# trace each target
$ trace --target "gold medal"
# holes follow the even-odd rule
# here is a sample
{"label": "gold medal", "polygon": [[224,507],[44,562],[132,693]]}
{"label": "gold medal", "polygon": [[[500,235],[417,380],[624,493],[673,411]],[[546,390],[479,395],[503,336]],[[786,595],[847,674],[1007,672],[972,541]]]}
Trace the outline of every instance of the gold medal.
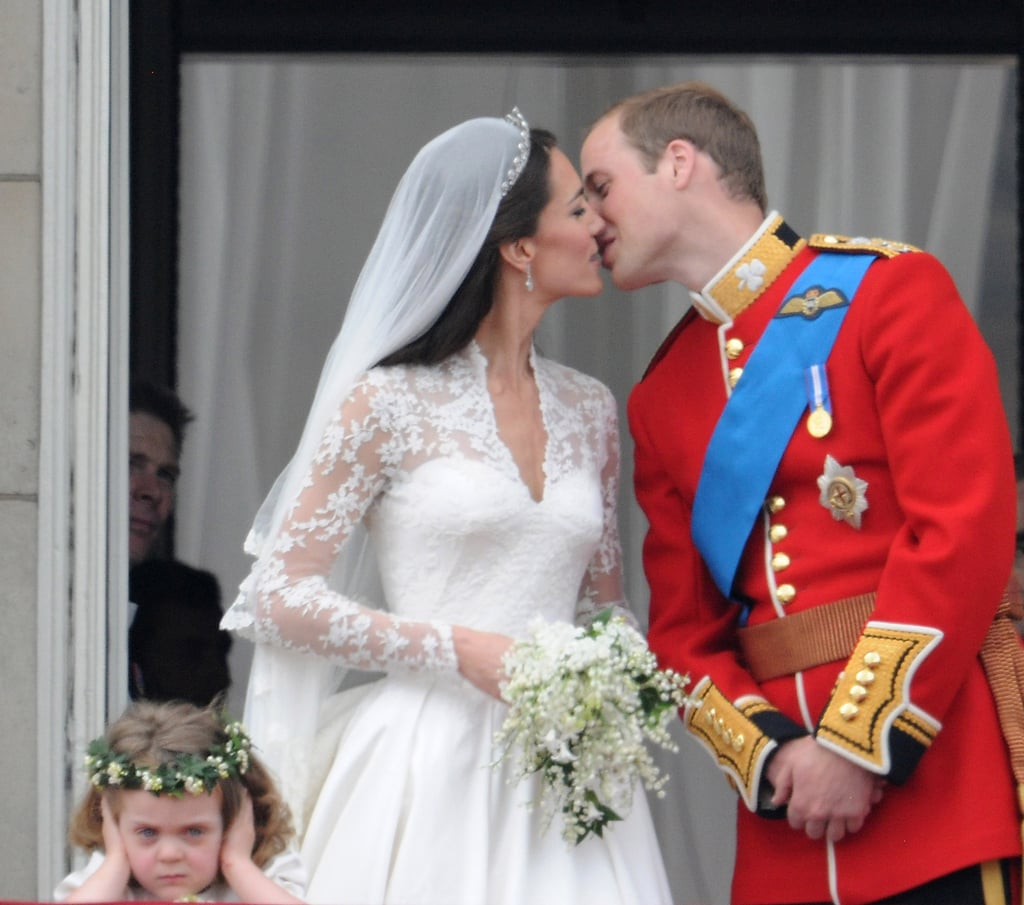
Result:
{"label": "gold medal", "polygon": [[809,414],[806,424],[807,429],[811,436],[819,439],[824,437],[830,432],[832,425],[832,417],[824,407],[820,405]]}

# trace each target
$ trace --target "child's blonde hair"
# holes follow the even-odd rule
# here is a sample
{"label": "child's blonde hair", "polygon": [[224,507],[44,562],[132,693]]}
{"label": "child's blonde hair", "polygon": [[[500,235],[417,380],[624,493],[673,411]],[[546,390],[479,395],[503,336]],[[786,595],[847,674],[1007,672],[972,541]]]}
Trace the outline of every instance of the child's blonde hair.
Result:
{"label": "child's blonde hair", "polygon": [[[160,702],[138,701],[130,705],[119,719],[108,727],[105,738],[112,752],[124,755],[137,766],[155,769],[183,754],[203,755],[211,749],[229,741],[223,718],[213,705],[204,709],[185,702]],[[219,780],[216,787],[222,789],[221,810],[225,832],[239,812],[246,790],[252,798],[255,830],[255,842],[251,860],[260,868],[286,848],[294,834],[289,811],[263,764],[251,753],[244,775]],[[111,786],[101,788],[91,787],[71,818],[68,837],[71,844],[90,852],[103,847],[101,800],[106,794],[114,817],[120,813],[120,790]]]}

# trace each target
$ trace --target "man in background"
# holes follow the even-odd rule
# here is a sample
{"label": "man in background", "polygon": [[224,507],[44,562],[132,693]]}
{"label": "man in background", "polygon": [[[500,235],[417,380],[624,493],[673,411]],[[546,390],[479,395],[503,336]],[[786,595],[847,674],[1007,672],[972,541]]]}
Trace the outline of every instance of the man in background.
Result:
{"label": "man in background", "polygon": [[230,633],[218,629],[222,612],[219,585],[214,575],[161,555],[169,545],[163,532],[174,509],[185,429],[194,416],[171,389],[138,379],[131,384],[129,403],[129,598],[134,608],[129,634],[129,693],[132,699],[185,700],[203,706],[225,694],[231,683],[227,657],[231,644]]}
{"label": "man in background", "polygon": [[186,426],[194,417],[172,390],[138,379],[131,384],[129,404],[129,562],[132,567],[149,558],[163,539],[162,532],[174,508],[176,487],[180,472],[179,464]]}

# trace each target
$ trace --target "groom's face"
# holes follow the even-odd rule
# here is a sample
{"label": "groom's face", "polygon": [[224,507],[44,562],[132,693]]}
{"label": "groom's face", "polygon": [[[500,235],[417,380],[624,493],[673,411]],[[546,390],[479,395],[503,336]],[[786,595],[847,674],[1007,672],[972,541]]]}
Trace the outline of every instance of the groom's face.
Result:
{"label": "groom's face", "polygon": [[619,127],[617,116],[613,115],[598,122],[584,141],[581,152],[581,167],[589,199],[593,208],[605,221],[604,229],[597,236],[601,250],[603,266],[610,270],[615,285],[621,289],[634,289],[664,280],[665,276],[658,271],[657,260],[671,232],[671,224],[662,222],[666,187],[658,169],[652,172],[647,169],[638,151],[629,144]]}

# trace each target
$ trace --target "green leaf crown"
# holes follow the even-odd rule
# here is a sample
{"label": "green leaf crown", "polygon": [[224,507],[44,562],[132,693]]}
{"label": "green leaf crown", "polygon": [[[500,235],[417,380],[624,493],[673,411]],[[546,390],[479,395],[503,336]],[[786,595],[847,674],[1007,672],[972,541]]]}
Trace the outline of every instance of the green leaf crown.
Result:
{"label": "green leaf crown", "polygon": [[233,722],[223,726],[228,739],[223,744],[215,745],[204,753],[179,753],[171,760],[154,767],[136,765],[126,754],[113,751],[105,738],[98,738],[89,745],[84,763],[93,787],[148,791],[154,794],[182,797],[186,794],[199,795],[211,792],[219,781],[243,776],[249,768],[251,742],[241,723]]}

